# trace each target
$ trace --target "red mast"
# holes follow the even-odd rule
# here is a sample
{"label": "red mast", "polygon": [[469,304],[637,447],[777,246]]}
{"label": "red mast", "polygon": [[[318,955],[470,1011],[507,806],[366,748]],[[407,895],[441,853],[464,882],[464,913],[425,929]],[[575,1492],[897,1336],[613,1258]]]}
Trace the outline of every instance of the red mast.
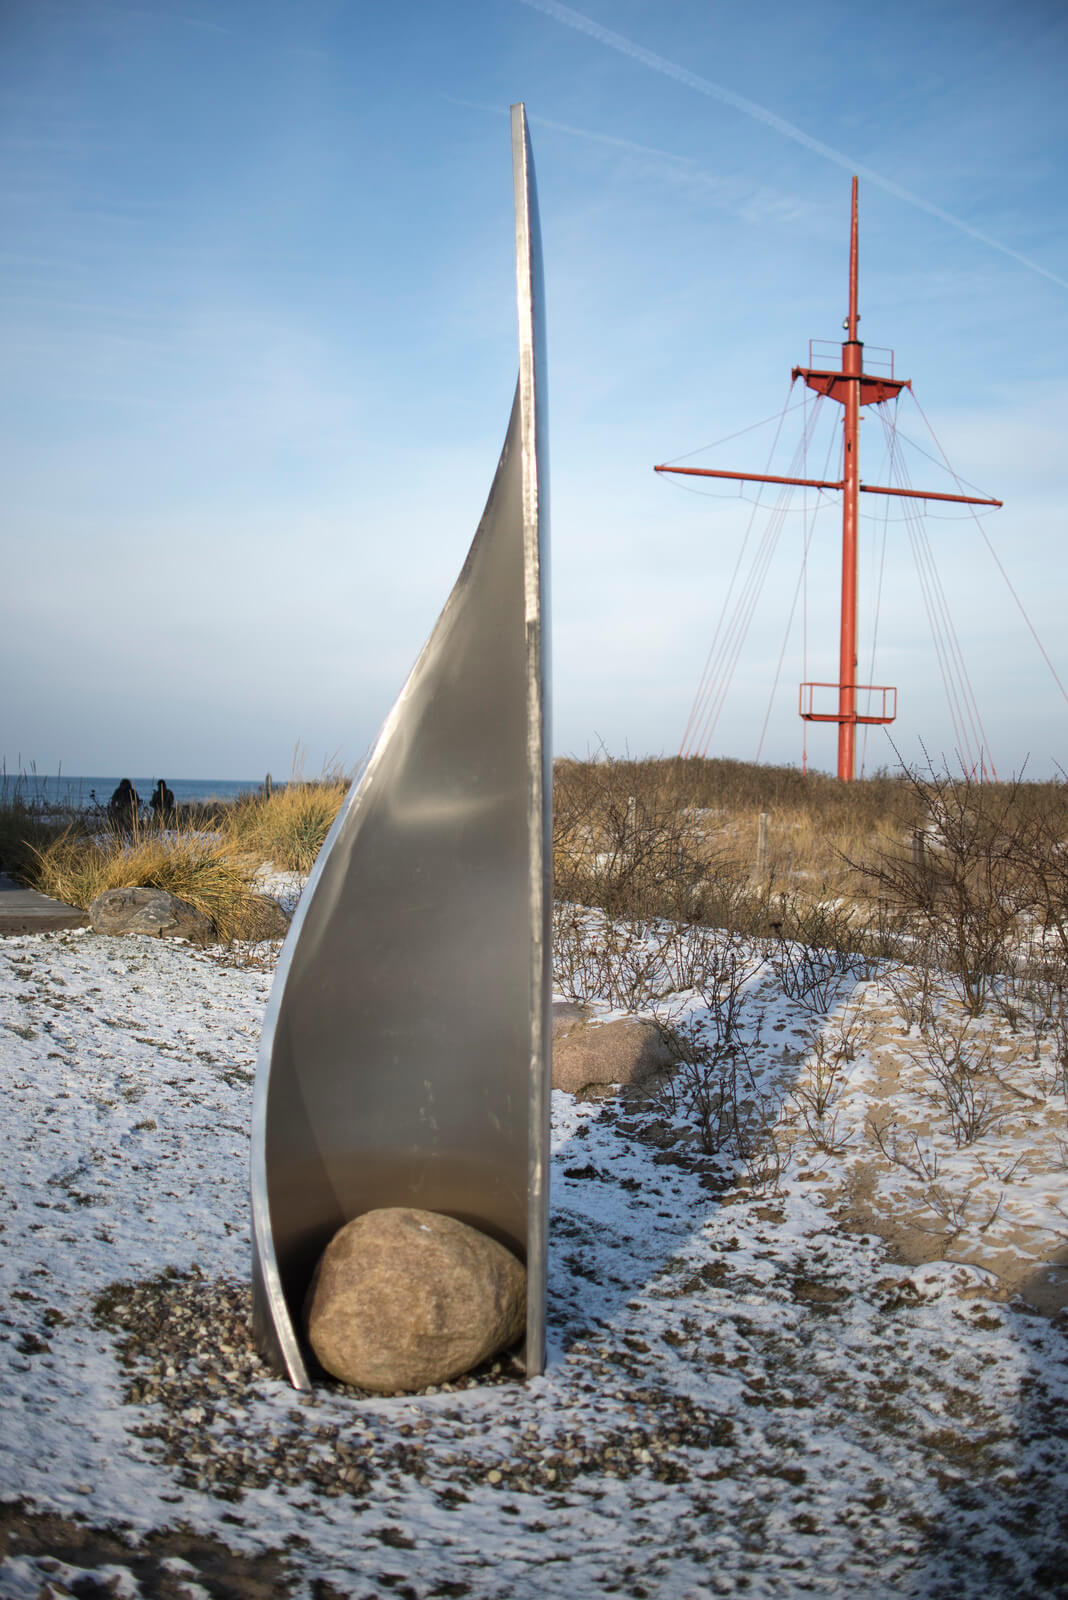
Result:
{"label": "red mast", "polygon": [[[807,721],[838,723],[838,779],[849,781],[855,777],[855,732],[857,724],[886,724],[896,716],[896,690],[889,687],[857,684],[857,587],[858,501],[860,492],[1000,507],[999,500],[864,484],[859,477],[859,437],[860,407],[894,398],[911,382],[863,372],[863,346],[858,337],[858,183],[853,176],[852,189],[848,311],[840,370],[793,368],[793,379],[803,378],[807,386],[843,405],[843,475],[839,482],[659,465],[653,469],[658,472],[840,490],[843,495],[842,553],[839,666],[838,683],[805,683],[800,686],[799,714]],[[837,689],[838,711],[831,713],[814,711],[814,692],[818,689]],[[878,716],[857,713],[857,693],[882,695],[882,712]]]}
{"label": "red mast", "polygon": [[838,779],[852,780],[855,772],[856,681],[857,675],[857,555],[859,456],[859,381],[862,374],[862,347],[857,337],[858,259],[857,180],[854,175],[852,182],[849,305],[846,327],[847,339],[842,348],[842,373],[850,379],[845,386],[843,431],[843,514],[839,698]]}

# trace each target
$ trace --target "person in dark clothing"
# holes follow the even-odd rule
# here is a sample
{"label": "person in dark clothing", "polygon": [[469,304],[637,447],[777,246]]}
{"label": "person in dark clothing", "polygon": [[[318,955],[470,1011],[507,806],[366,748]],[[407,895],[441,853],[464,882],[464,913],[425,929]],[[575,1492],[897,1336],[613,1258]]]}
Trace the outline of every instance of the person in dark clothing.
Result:
{"label": "person in dark clothing", "polygon": [[150,807],[154,817],[157,821],[161,821],[173,813],[175,804],[173,792],[161,777],[153,791],[150,801]]}
{"label": "person in dark clothing", "polygon": [[131,827],[139,819],[140,801],[136,790],[128,778],[123,778],[111,797],[108,806],[109,819],[116,825],[123,828]]}

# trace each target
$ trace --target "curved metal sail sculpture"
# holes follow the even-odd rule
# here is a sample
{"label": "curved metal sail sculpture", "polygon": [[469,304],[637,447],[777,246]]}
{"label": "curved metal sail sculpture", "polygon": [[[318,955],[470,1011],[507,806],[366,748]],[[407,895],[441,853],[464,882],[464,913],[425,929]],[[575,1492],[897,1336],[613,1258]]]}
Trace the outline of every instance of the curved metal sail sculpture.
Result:
{"label": "curved metal sail sculpture", "polygon": [[261,1350],[299,1389],[310,1386],[302,1326],[303,1303],[318,1256],[340,1225],[371,1208],[406,1204],[453,1215],[498,1238],[526,1261],[528,1274],[526,1369],[532,1375],[544,1367],[548,1185],[551,768],[548,726],[547,479],[543,300],[536,192],[524,107],[511,108],[520,373],[506,439],[484,513],[456,585],[316,863],[283,948],[264,1025],[255,1088],[251,1185],[256,1333]]}

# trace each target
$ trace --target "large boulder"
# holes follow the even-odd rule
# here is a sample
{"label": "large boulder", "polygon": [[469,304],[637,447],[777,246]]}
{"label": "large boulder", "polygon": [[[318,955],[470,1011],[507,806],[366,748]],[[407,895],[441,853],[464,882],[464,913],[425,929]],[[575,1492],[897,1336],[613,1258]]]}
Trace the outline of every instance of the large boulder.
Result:
{"label": "large boulder", "polygon": [[575,1095],[589,1089],[613,1085],[627,1086],[640,1084],[669,1070],[677,1061],[677,1051],[658,1024],[647,1018],[627,1017],[603,1023],[592,1020],[581,1020],[557,1034],[554,1020],[554,1038],[552,1050],[552,1087]]}
{"label": "large boulder", "polygon": [[172,937],[203,941],[212,938],[213,930],[210,918],[187,902],[161,889],[145,887],[125,887],[105,891],[94,899],[89,908],[90,924],[96,932],[106,934],[147,934],[162,937]]}
{"label": "large boulder", "polygon": [[324,1369],[342,1381],[374,1392],[413,1392],[458,1377],[516,1341],[525,1330],[527,1273],[521,1263],[501,1244],[454,1218],[414,1208],[386,1208],[365,1213],[342,1227],[323,1252],[307,1298],[306,1321],[309,1343]]}

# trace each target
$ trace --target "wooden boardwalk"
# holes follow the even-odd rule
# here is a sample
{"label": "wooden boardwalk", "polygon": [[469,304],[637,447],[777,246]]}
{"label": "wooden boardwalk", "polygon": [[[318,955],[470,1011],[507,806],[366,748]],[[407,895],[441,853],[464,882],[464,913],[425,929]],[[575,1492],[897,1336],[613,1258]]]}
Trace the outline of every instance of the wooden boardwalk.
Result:
{"label": "wooden boardwalk", "polygon": [[0,873],[0,936],[45,932],[86,927],[89,922],[88,914],[16,883],[5,874]]}

